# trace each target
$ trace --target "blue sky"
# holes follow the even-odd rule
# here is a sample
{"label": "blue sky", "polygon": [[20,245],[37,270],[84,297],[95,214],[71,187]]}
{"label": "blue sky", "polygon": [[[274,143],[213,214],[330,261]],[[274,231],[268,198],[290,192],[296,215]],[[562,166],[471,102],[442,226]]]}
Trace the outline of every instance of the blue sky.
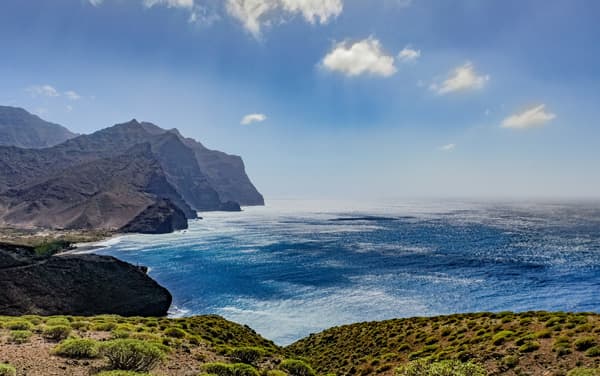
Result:
{"label": "blue sky", "polygon": [[132,118],[151,121],[165,128],[175,128],[213,148],[243,156],[250,176],[266,197],[362,198],[399,197],[600,197],[600,124],[600,50],[599,1],[588,0],[559,1],[324,0],[4,0],[0,5],[0,103],[22,107],[84,134]]}

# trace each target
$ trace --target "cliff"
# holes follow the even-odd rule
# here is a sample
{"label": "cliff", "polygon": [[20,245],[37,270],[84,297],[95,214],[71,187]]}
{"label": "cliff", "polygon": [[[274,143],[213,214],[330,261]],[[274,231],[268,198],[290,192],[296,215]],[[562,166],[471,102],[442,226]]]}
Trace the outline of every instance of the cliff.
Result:
{"label": "cliff", "polygon": [[173,298],[168,291],[146,275],[143,269],[108,256],[88,255],[60,255],[48,257],[37,257],[32,247],[28,247],[0,244],[0,315],[21,315],[28,314],[51,315],[71,314],[76,315],[117,314],[127,316],[165,316]]}

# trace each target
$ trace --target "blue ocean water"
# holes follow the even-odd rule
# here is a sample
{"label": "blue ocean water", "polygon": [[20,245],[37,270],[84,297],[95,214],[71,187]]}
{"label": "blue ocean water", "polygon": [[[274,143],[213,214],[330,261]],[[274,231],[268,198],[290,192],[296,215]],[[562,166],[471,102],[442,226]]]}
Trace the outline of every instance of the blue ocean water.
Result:
{"label": "blue ocean water", "polygon": [[312,332],[346,323],[401,317],[476,311],[529,310],[600,311],[600,203],[566,203],[386,202],[367,204],[289,200],[270,202],[268,207],[247,208],[242,213],[207,213],[202,220],[191,222],[189,230],[167,235],[135,235],[120,237],[103,243],[104,247],[96,252],[150,267],[150,275],[171,291],[174,297],[173,315],[216,314],[247,325],[280,344],[287,344]]}

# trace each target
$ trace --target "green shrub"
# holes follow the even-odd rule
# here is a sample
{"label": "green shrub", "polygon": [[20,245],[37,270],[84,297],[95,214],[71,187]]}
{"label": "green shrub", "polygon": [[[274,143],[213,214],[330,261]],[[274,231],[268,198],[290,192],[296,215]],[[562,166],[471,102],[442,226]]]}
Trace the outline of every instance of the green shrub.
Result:
{"label": "green shrub", "polygon": [[595,346],[588,349],[585,354],[590,357],[599,357],[600,355],[600,346]]}
{"label": "green shrub", "polygon": [[84,359],[89,358],[94,358],[99,355],[98,346],[98,342],[88,339],[82,339],[70,338],[72,339],[67,339],[60,343],[53,351],[56,354],[64,357]]}
{"label": "green shrub", "polygon": [[71,324],[69,320],[63,317],[51,317],[53,318],[48,318],[45,322],[46,325],[49,326],[60,326],[58,325],[65,326],[70,326]]}
{"label": "green shrub", "polygon": [[534,337],[537,338],[550,338],[552,337],[552,333],[550,330],[546,329],[545,330],[541,330],[534,333]]}
{"label": "green shrub", "polygon": [[596,339],[593,337],[582,337],[574,342],[575,346],[576,349],[580,351],[584,351],[588,349],[597,345]]}
{"label": "green shrub", "polygon": [[512,337],[515,333],[513,331],[505,330],[504,330],[497,333],[492,337],[492,341],[494,345],[500,345],[504,343],[508,338]]}
{"label": "green shrub", "polygon": [[231,364],[231,368],[233,376],[259,376],[259,374],[257,370],[252,366],[248,364],[241,363]]}
{"label": "green shrub", "polygon": [[528,342],[519,347],[519,351],[523,353],[536,351],[537,350],[540,348],[540,343],[535,341],[530,341],[532,342]]}
{"label": "green shrub", "polygon": [[207,363],[203,365],[202,370],[206,373],[211,375],[224,376],[233,376],[233,371],[232,373],[231,365],[228,364],[215,362],[216,363]]}
{"label": "green shrub", "polygon": [[97,322],[92,325],[91,329],[94,331],[111,331],[116,328],[117,324],[114,322]]}
{"label": "green shrub", "polygon": [[259,360],[265,355],[265,351],[263,349],[256,347],[238,347],[231,350],[230,355],[233,359],[242,363],[253,364]]}
{"label": "green shrub", "polygon": [[16,376],[16,369],[12,366],[8,364],[0,364],[0,376]]}
{"label": "green shrub", "polygon": [[50,326],[44,329],[42,336],[48,340],[57,342],[67,338],[71,332],[70,326],[60,325]]}
{"label": "green shrub", "polygon": [[572,370],[570,370],[567,374],[567,376],[600,376],[600,369],[584,368],[576,368]]}
{"label": "green shrub", "polygon": [[85,330],[89,329],[90,325],[89,321],[75,321],[70,324],[71,328],[75,329],[76,330]]}
{"label": "green shrub", "polygon": [[187,334],[185,331],[179,328],[177,328],[171,327],[164,330],[164,334],[169,337],[177,338],[182,339],[180,338],[185,338]]}
{"label": "green shrub", "polygon": [[7,323],[5,327],[10,330],[32,330],[35,326],[30,322],[26,320],[12,320]]}
{"label": "green shrub", "polygon": [[420,359],[422,360],[413,361],[403,366],[399,367],[396,371],[396,376],[484,376],[488,373],[481,367],[472,363],[465,363],[453,360],[447,360],[439,362],[432,362],[426,359]]}
{"label": "green shrub", "polygon": [[165,353],[160,347],[154,344],[132,339],[117,339],[105,342],[100,345],[100,353],[108,358],[110,368],[114,369],[138,371],[144,372],[153,368],[161,361],[165,358]]}
{"label": "green shrub", "polygon": [[558,356],[564,356],[569,354],[573,352],[572,351],[569,344],[567,343],[558,343],[553,346],[552,351],[557,353]]}
{"label": "green shrub", "polygon": [[314,370],[307,364],[301,360],[287,359],[282,362],[279,367],[287,372],[290,376],[315,376],[316,374]]}
{"label": "green shrub", "polygon": [[60,252],[66,250],[70,248],[72,244],[68,241],[61,239],[43,243],[35,247],[34,250],[37,256],[48,257]]}
{"label": "green shrub", "polygon": [[27,330],[12,330],[9,335],[9,341],[16,344],[20,344],[24,343],[29,342],[30,337],[32,336],[32,332],[31,332]]}

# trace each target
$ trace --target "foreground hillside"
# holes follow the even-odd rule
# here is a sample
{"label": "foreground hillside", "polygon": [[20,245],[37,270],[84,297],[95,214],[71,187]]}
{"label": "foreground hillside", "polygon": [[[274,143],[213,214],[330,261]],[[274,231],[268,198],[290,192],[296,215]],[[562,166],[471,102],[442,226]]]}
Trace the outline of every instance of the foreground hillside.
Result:
{"label": "foreground hillside", "polygon": [[454,359],[473,362],[482,365],[490,375],[563,375],[574,368],[582,366],[597,367],[600,363],[600,315],[536,312],[516,313],[487,313],[454,315],[429,318],[398,319],[379,322],[362,323],[332,328],[318,334],[314,334],[293,344],[287,349],[290,355],[304,357],[322,374],[333,372],[339,375],[361,375],[392,374],[397,366],[416,359],[430,357],[437,360]]}
{"label": "foreground hillside", "polygon": [[[310,336],[286,348],[281,348],[260,336],[248,327],[233,323],[217,316],[198,316],[178,319],[130,317],[107,315],[88,317],[64,316],[42,317],[38,316],[0,317],[0,375],[88,375],[131,376],[131,373],[105,373],[112,369],[132,369],[155,375],[282,376],[347,375],[435,375],[549,375],[600,376],[600,316],[596,314],[578,314],[530,312],[519,314],[471,314],[426,318],[403,319],[357,324],[333,328]],[[454,359],[460,362],[471,362],[464,368],[475,372],[411,373],[405,369],[401,372],[396,369],[420,360],[435,362],[445,359]]]}

